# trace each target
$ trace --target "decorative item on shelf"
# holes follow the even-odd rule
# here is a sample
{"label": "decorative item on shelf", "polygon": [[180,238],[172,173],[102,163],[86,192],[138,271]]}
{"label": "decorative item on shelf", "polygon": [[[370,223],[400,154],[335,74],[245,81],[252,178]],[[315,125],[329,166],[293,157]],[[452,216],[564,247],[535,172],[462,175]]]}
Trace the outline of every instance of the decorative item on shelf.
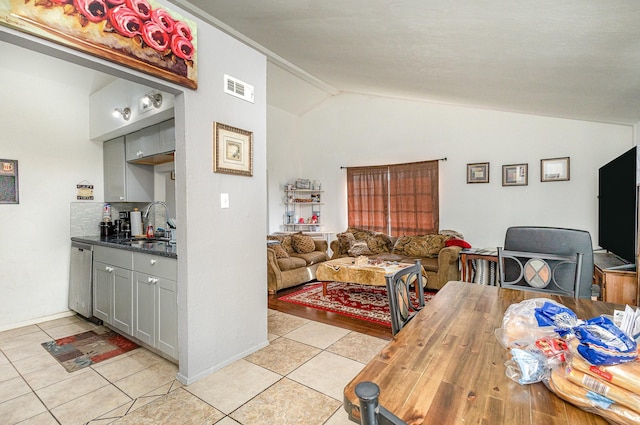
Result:
{"label": "decorative item on shelf", "polygon": [[311,184],[309,179],[297,179],[296,182],[296,188],[299,189],[309,190],[311,188]]}
{"label": "decorative item on shelf", "polygon": [[320,193],[312,193],[310,196],[311,203],[312,202],[314,202],[319,203],[321,198],[321,197]]}
{"label": "decorative item on shelf", "polygon": [[77,191],[77,200],[94,200],[93,191],[94,187],[91,183],[86,180],[84,180],[76,185]]}
{"label": "decorative item on shelf", "polygon": [[295,190],[295,185],[292,183],[287,183],[285,186],[285,190],[287,191],[291,191]]}
{"label": "decorative item on shelf", "polygon": [[305,224],[305,222],[304,218],[300,217],[298,223],[301,224]]}

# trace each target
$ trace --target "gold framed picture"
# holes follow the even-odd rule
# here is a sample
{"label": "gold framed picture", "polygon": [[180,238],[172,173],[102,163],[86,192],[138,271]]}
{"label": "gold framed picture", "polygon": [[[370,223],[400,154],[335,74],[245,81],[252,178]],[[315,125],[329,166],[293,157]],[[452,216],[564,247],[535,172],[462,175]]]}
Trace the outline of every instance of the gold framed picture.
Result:
{"label": "gold framed picture", "polygon": [[502,186],[524,186],[528,185],[528,164],[523,164],[502,165]]}
{"label": "gold framed picture", "polygon": [[253,168],[253,153],[252,132],[240,129],[216,122],[214,122],[214,172],[248,176],[252,176]]}
{"label": "gold framed picture", "polygon": [[476,183],[489,183],[489,162],[482,163],[475,163],[467,164],[467,184]]}
{"label": "gold framed picture", "polygon": [[570,180],[570,157],[562,157],[558,158],[541,159],[541,182],[562,181],[566,181]]}

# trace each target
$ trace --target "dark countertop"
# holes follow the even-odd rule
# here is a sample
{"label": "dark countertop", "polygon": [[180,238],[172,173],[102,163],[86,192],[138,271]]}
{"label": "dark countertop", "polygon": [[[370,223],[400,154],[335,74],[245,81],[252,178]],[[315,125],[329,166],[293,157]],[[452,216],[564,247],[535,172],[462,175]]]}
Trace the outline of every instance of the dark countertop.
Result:
{"label": "dark countertop", "polygon": [[139,244],[134,245],[126,244],[123,239],[112,236],[107,237],[93,236],[79,236],[77,237],[71,237],[71,241],[83,242],[89,244],[102,246],[155,255],[173,258],[177,258],[177,246],[174,244],[169,244],[168,242],[150,241],[146,244],[143,239]]}

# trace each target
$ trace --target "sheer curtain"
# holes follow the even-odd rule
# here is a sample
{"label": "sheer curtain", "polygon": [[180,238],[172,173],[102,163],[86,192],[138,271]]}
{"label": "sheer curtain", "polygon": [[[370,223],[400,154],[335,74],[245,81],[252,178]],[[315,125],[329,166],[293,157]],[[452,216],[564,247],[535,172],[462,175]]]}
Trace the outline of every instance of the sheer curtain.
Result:
{"label": "sheer curtain", "polygon": [[438,233],[439,226],[438,160],[413,163],[367,167],[347,167],[348,221],[349,226],[381,232],[396,236]]}

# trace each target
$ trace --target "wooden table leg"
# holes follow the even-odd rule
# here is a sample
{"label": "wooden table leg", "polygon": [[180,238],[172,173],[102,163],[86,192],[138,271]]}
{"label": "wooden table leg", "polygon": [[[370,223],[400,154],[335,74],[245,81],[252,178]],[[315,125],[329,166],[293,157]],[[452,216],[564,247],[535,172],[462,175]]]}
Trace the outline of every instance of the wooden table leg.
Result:
{"label": "wooden table leg", "polygon": [[327,294],[327,284],[328,282],[326,281],[324,281],[322,282],[323,286],[323,296],[324,298]]}

